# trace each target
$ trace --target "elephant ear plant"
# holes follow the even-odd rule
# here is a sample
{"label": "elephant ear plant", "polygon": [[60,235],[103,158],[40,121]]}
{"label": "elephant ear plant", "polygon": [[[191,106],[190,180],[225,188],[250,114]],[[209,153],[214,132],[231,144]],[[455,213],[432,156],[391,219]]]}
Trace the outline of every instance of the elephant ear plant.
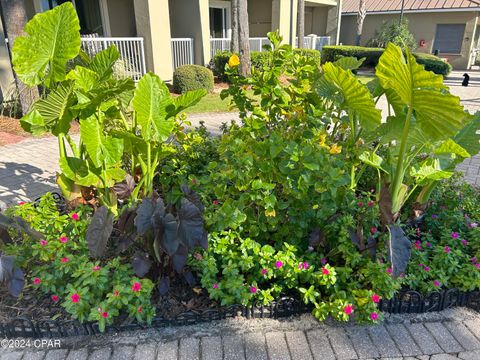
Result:
{"label": "elephant ear plant", "polygon": [[[456,164],[480,151],[480,114],[472,115],[464,111],[459,99],[448,91],[441,76],[425,70],[408,51],[404,52],[397,45],[389,44],[380,59],[376,71],[376,79],[365,86],[350,72],[359,64],[347,59],[323,65],[323,72],[317,83],[316,91],[325,110],[322,118],[330,129],[329,135],[333,140],[344,142],[351,159],[351,189],[355,190],[367,166],[373,167],[378,174],[378,197],[382,224],[388,229],[390,236],[389,247],[394,276],[403,273],[409,260],[411,244],[399,224],[402,210],[409,199],[415,196],[412,212],[418,217],[428,204],[429,196],[438,181],[450,177],[453,173]],[[388,108],[387,121],[380,122],[380,112],[374,107],[381,97],[386,97]]]}
{"label": "elephant ear plant", "polygon": [[[72,4],[68,2],[49,11],[36,15],[25,27],[26,36],[17,38],[13,48],[13,62],[17,75],[29,86],[41,86],[44,90],[43,97],[33,105],[31,111],[21,119],[22,127],[35,135],[49,132],[58,137],[61,174],[58,175],[57,181],[66,199],[70,201],[81,199],[83,202],[91,198],[91,188],[99,202],[116,211],[116,198],[110,189],[115,183],[123,180],[126,174],[121,165],[124,144],[122,139],[111,136],[107,131],[122,120],[120,110],[126,94],[134,88],[133,80],[118,80],[114,77],[112,69],[119,56],[119,51],[112,47],[97,53],[92,60],[80,50],[79,20]],[[70,125],[73,120],[80,122],[80,140],[77,145],[69,134]],[[67,152],[67,143],[70,148]]]}

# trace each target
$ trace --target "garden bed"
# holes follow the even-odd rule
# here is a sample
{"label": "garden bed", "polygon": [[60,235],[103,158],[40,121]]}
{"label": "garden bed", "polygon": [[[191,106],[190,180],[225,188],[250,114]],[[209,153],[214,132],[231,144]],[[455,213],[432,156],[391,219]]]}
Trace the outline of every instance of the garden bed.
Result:
{"label": "garden bed", "polygon": [[[298,299],[290,297],[283,297],[267,306],[251,306],[235,305],[220,307],[194,309],[179,313],[174,316],[156,316],[150,325],[143,325],[136,322],[110,326],[106,327],[105,332],[117,332],[130,331],[148,328],[160,328],[170,326],[183,326],[218,320],[222,320],[241,316],[248,319],[272,318],[276,319],[309,313],[313,307],[306,305]],[[462,292],[455,289],[450,289],[439,292],[435,292],[424,295],[415,291],[405,291],[401,292],[391,300],[382,300],[379,305],[379,309],[385,312],[394,314],[438,312],[449,308],[461,306],[470,308],[476,311],[480,310],[480,291]],[[52,320],[43,316],[38,320],[20,316],[8,321],[0,321],[0,337],[5,338],[25,337],[32,338],[39,338],[44,337],[53,338],[88,335],[98,335],[102,333],[95,323],[86,323],[82,324],[75,320],[69,320],[65,318]],[[165,309],[158,308],[156,312],[166,314]]]}

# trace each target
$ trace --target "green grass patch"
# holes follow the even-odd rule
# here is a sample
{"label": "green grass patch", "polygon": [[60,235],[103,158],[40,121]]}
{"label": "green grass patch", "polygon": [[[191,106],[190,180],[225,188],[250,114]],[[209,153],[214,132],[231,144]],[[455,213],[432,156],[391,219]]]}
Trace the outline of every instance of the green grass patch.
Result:
{"label": "green grass patch", "polygon": [[221,112],[235,111],[229,108],[230,101],[228,98],[224,100],[220,99],[220,94],[216,93],[209,93],[204,97],[195,105],[187,109],[185,112],[190,114],[195,113]]}
{"label": "green grass patch", "polygon": [[357,75],[357,77],[362,84],[366,84],[375,78],[375,76],[373,75]]}

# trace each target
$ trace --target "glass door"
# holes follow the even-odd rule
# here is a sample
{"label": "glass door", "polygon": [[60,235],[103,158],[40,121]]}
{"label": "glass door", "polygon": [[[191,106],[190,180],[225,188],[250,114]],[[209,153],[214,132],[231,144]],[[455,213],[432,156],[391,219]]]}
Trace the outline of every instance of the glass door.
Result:
{"label": "glass door", "polygon": [[223,7],[210,7],[209,11],[210,23],[210,38],[228,38],[228,18],[229,12],[227,8]]}

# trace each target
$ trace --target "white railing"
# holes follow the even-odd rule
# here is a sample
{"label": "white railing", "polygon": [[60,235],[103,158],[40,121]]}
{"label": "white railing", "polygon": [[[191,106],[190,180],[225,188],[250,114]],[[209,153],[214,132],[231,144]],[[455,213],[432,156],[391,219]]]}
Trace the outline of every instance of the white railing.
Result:
{"label": "white railing", "polygon": [[171,41],[172,54],[173,66],[173,70],[182,65],[190,64],[194,63],[194,38],[172,38]]}
{"label": "white railing", "polygon": [[[304,48],[311,49],[315,49],[321,51],[324,46],[330,44],[330,36],[319,36],[313,35],[311,36],[306,36],[304,39]],[[230,38],[210,38],[211,55],[212,58],[217,52],[221,51],[230,50],[231,40]],[[264,46],[270,44],[268,38],[264,37],[255,37],[249,39],[250,47],[250,51],[265,51]],[[298,44],[298,37],[296,40],[296,44]]]}
{"label": "white railing", "polygon": [[88,55],[93,56],[99,52],[113,45],[120,51],[120,58],[115,65],[114,70],[114,74],[119,78],[131,78],[137,83],[146,72],[144,44],[144,39],[140,37],[133,37],[129,38],[125,37],[98,37],[94,35],[89,35],[81,37],[81,47]]}
{"label": "white railing", "polygon": [[[315,49],[321,51],[324,45],[330,45],[330,39],[332,39],[328,36],[321,36],[311,35],[309,36],[305,36],[304,39],[304,48],[309,49]],[[296,38],[296,44],[298,47],[298,38]]]}
{"label": "white railing", "polygon": [[[230,38],[210,38],[211,55],[212,58],[217,52],[221,51],[230,50],[231,40]],[[264,46],[271,44],[267,37],[254,37],[249,39],[250,49],[252,51],[265,51]]]}

